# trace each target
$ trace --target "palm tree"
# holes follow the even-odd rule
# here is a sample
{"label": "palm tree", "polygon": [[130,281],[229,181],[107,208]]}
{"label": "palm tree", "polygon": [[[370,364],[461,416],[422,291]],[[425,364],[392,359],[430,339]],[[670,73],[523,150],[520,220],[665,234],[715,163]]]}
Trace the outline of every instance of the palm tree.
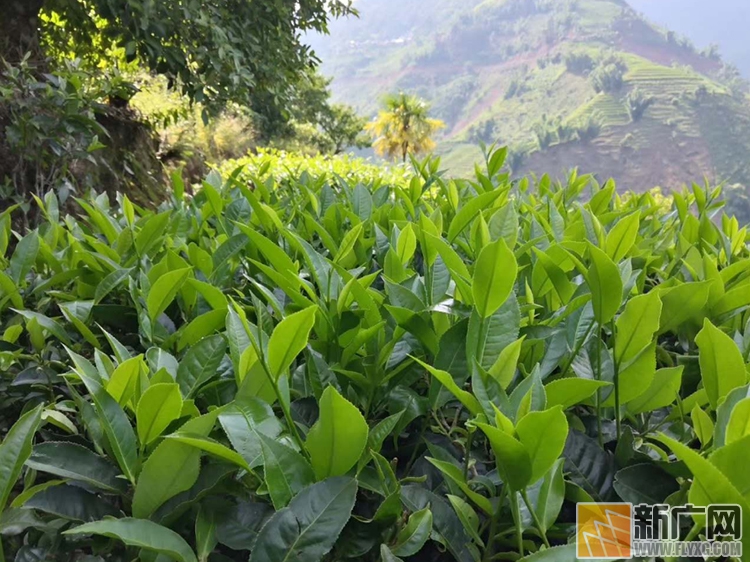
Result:
{"label": "palm tree", "polygon": [[385,108],[380,111],[376,119],[367,125],[367,129],[374,138],[374,148],[378,154],[391,158],[399,156],[405,162],[409,153],[416,154],[433,150],[435,146],[432,136],[439,130],[445,127],[444,122],[428,117],[429,105],[418,97],[403,93],[389,95],[384,101]]}

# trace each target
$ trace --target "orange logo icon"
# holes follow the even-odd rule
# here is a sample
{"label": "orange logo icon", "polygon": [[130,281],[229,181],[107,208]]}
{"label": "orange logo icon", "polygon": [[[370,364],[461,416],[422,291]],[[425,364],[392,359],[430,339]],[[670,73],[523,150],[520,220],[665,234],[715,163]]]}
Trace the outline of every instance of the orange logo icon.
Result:
{"label": "orange logo icon", "polygon": [[622,503],[577,503],[577,525],[576,529],[577,559],[628,559],[632,557],[632,504]]}

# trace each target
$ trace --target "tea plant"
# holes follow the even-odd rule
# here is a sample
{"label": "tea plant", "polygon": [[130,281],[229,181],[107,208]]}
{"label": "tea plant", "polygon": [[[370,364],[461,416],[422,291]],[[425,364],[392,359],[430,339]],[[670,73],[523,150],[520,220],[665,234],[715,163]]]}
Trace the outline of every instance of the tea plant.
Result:
{"label": "tea plant", "polygon": [[[60,216],[54,195],[36,201],[47,221],[32,232],[11,233],[11,208],[0,217],[2,341],[0,481],[2,560],[285,561],[574,561],[575,501],[617,501],[682,504],[732,503],[747,508],[750,389],[748,381],[750,270],[746,228],[721,213],[720,190],[694,186],[665,201],[651,194],[618,196],[615,185],[572,174],[565,183],[510,181],[502,169],[506,150],[493,151],[472,180],[445,180],[436,159],[418,163],[407,183],[349,183],[340,176],[284,177],[237,170],[225,177],[213,172],[192,199],[177,181],[172,201],[153,213],[122,198],[112,207],[104,196],[78,201],[82,217]],[[682,536],[699,537],[705,522],[697,518]]]}

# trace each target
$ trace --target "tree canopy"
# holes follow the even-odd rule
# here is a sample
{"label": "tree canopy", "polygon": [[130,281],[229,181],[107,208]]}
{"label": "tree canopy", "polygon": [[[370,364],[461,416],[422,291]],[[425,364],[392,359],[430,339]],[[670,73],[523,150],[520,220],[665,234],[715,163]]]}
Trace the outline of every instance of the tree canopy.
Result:
{"label": "tree canopy", "polygon": [[429,117],[429,105],[418,97],[404,93],[387,96],[384,102],[385,108],[380,111],[376,119],[368,124],[367,128],[374,138],[374,148],[380,154],[389,158],[400,157],[404,162],[409,154],[417,154],[434,149],[435,144],[432,137],[436,132],[445,127],[444,122]]}
{"label": "tree canopy", "polygon": [[326,32],[329,18],[352,13],[351,0],[251,1],[247,0],[0,0],[0,7],[5,23],[0,25],[0,56],[12,60],[26,51],[44,47],[64,50],[75,57],[83,58],[100,55],[103,50],[119,49],[127,61],[137,60],[151,71],[168,76],[171,85],[178,87],[194,101],[220,106],[230,101],[249,105],[253,96],[261,95],[282,104],[299,74],[318,62],[311,50],[301,40],[307,32]]}

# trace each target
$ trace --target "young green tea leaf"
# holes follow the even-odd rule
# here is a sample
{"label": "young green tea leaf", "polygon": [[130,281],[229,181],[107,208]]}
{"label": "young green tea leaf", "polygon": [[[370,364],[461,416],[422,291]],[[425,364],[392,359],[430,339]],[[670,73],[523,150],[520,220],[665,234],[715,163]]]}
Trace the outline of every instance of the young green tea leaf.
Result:
{"label": "young green tea leaf", "polygon": [[268,344],[268,364],[272,377],[276,380],[290,367],[296,357],[307,345],[310,332],[314,326],[317,307],[313,306],[289,316],[280,322],[274,330]]}
{"label": "young green tea leaf", "polygon": [[142,447],[149,444],[159,437],[166,428],[174,421],[179,418],[182,408],[182,398],[178,384],[172,383],[152,384],[143,394],[138,402],[136,413],[138,437]]}
{"label": "young green tea leaf", "polygon": [[175,298],[190,274],[191,268],[184,268],[164,274],[152,285],[147,298],[147,308],[149,317],[153,323],[167,308]]}
{"label": "young green tea leaf", "polygon": [[433,518],[432,513],[429,509],[424,509],[411,514],[406,525],[401,531],[396,538],[395,544],[391,549],[396,556],[412,556],[418,553],[429,538],[432,531]]}
{"label": "young green tea leaf", "polygon": [[595,318],[600,325],[606,324],[614,317],[622,302],[623,285],[619,270],[613,261],[601,250],[590,244],[588,248],[591,261],[591,266],[585,274],[592,296],[592,301]]}
{"label": "young green tea leaf", "polygon": [[328,477],[344,475],[356,464],[367,442],[369,428],[363,416],[356,407],[340,395],[334,387],[328,386],[319,400],[320,416],[307,435],[305,446],[310,455],[312,465],[317,479],[321,480]]}
{"label": "young green tea leaf", "polygon": [[720,402],[730,391],[747,383],[747,373],[742,355],[732,339],[706,319],[702,329],[694,339],[698,347],[702,381],[712,407],[716,408]]}
{"label": "young green tea leaf", "polygon": [[568,423],[561,405],[547,410],[527,413],[516,425],[516,432],[520,441],[528,452],[531,463],[531,483],[535,483],[547,473],[563,452],[568,434]]}
{"label": "young green tea leaf", "polygon": [[517,273],[517,263],[514,255],[502,238],[485,247],[481,252],[476,262],[472,284],[472,290],[475,306],[480,316],[485,319],[493,315],[506,300],[512,291],[515,284]]}

